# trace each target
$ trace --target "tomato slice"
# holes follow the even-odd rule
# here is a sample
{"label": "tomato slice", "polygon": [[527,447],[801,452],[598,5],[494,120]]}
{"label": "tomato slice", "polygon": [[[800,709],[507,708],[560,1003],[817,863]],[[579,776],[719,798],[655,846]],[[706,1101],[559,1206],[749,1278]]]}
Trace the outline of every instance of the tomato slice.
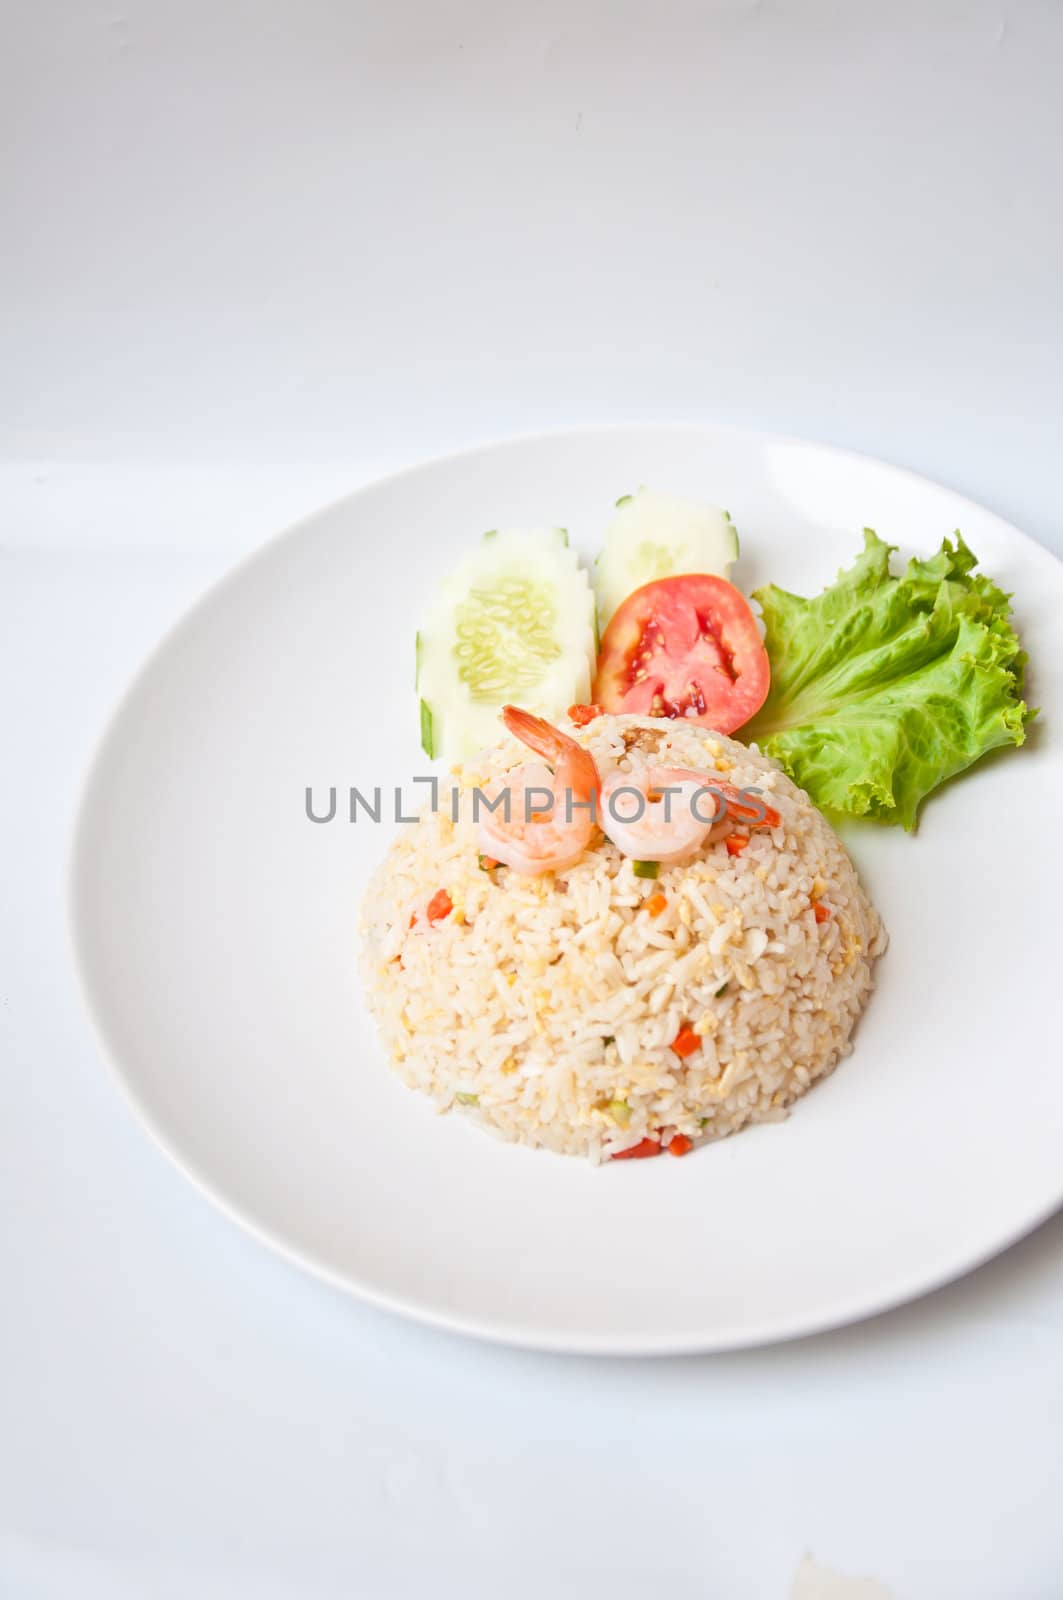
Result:
{"label": "tomato slice", "polygon": [[753,717],[765,701],[770,683],[770,663],[753,614],[744,596],[726,580],[712,575],[672,576],[648,583],[630,595],[613,616],[602,640],[593,698],[606,712],[681,718],[728,735]]}

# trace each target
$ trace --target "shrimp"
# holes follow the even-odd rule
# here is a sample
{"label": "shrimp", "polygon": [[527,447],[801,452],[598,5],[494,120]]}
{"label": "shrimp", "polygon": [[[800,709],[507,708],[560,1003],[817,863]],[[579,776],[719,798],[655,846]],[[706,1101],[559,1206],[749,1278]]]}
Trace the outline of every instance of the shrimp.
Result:
{"label": "shrimp", "polygon": [[603,783],[601,828],[623,854],[634,859],[674,864],[697,852],[720,823],[740,822],[746,827],[779,825],[779,813],[760,802],[746,799],[740,790],[709,775],[687,769],[646,766],[629,773],[614,770]]}
{"label": "shrimp", "polygon": [[750,789],[742,791],[731,784],[710,775],[702,782],[724,805],[724,815],[727,820],[753,828],[759,827],[769,829],[780,826],[781,820],[779,812],[759,798],[750,801],[745,796],[756,793],[758,797],[761,792]]}
{"label": "shrimp", "polygon": [[509,804],[482,813],[478,817],[479,850],[525,876],[536,876],[573,866],[588,848],[596,828],[600,785],[596,763],[587,751],[544,719],[518,707],[506,705],[501,713],[505,726],[518,739],[553,765],[553,772],[542,763],[526,763],[507,774],[503,784],[493,785],[488,797],[494,801],[508,790]]}

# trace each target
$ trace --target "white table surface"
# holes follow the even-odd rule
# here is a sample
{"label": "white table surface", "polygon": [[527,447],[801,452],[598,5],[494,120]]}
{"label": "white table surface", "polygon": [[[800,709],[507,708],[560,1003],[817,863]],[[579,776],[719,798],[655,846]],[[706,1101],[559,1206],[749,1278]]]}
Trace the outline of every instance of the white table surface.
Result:
{"label": "white table surface", "polygon": [[381,470],[465,442],[566,421],[716,416],[850,444],[924,471],[981,499],[1063,554],[1059,459],[1063,11],[1055,4],[571,3],[543,8],[455,3],[90,6],[55,0],[15,17],[0,70],[0,106],[16,132],[0,167],[17,249],[3,251],[0,512],[0,1591],[1,1600],[374,1600],[378,1597],[657,1595],[735,1600],[837,1595],[826,1570],[874,1578],[873,1600],[1058,1600],[1063,1593],[1060,1444],[1063,1415],[1063,1215],[980,1272],[924,1301],[852,1329],[742,1356],[646,1362],[548,1358],[463,1342],[366,1309],[277,1260],[210,1208],[143,1138],[100,1063],[75,991],[63,932],[65,855],[77,784],[102,721],[150,645],[212,579],[260,539]]}

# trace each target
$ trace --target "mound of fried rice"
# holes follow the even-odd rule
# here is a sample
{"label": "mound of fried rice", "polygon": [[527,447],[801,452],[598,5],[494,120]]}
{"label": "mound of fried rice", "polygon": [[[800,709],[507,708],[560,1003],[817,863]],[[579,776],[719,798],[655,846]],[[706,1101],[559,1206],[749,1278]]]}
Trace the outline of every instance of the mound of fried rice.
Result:
{"label": "mound of fried rice", "polygon": [[750,1123],[776,1120],[850,1049],[850,1035],[871,987],[873,960],[885,947],[884,931],[836,834],[804,793],[753,748],[687,723],[605,714],[582,729],[561,725],[593,754],[602,775],[647,764],[687,767],[741,788],[759,787],[782,818],[777,828],[752,831],[747,845],[728,848],[728,836],[750,829],[721,823],[699,855],[645,880],[602,834],[574,867],[536,879],[482,865],[471,815],[471,793],[532,756],[508,736],[441,787],[439,805],[399,832],[369,886],[363,916],[363,970],[369,1001],[395,1069],[408,1084],[509,1140],[600,1161],[654,1140],[680,1148],[728,1135]]}

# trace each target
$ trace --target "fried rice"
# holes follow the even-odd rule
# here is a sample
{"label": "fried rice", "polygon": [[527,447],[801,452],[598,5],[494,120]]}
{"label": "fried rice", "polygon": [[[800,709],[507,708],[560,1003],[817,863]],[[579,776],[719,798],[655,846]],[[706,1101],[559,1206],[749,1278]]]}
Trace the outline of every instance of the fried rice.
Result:
{"label": "fried rice", "polygon": [[697,855],[646,880],[601,834],[574,867],[533,879],[481,861],[472,814],[472,795],[529,758],[527,749],[507,737],[441,786],[438,805],[401,829],[369,885],[363,913],[363,974],[370,1003],[393,1066],[407,1084],[503,1138],[598,1162],[654,1142],[684,1150],[758,1122],[775,1121],[850,1050],[852,1031],[871,988],[873,963],[885,946],[884,930],[837,835],[806,795],[753,747],[679,721],[606,715],[568,733],[591,752],[602,775],[648,764],[689,768],[742,789],[757,787],[779,815],[779,826],[754,830],[724,822]]}

